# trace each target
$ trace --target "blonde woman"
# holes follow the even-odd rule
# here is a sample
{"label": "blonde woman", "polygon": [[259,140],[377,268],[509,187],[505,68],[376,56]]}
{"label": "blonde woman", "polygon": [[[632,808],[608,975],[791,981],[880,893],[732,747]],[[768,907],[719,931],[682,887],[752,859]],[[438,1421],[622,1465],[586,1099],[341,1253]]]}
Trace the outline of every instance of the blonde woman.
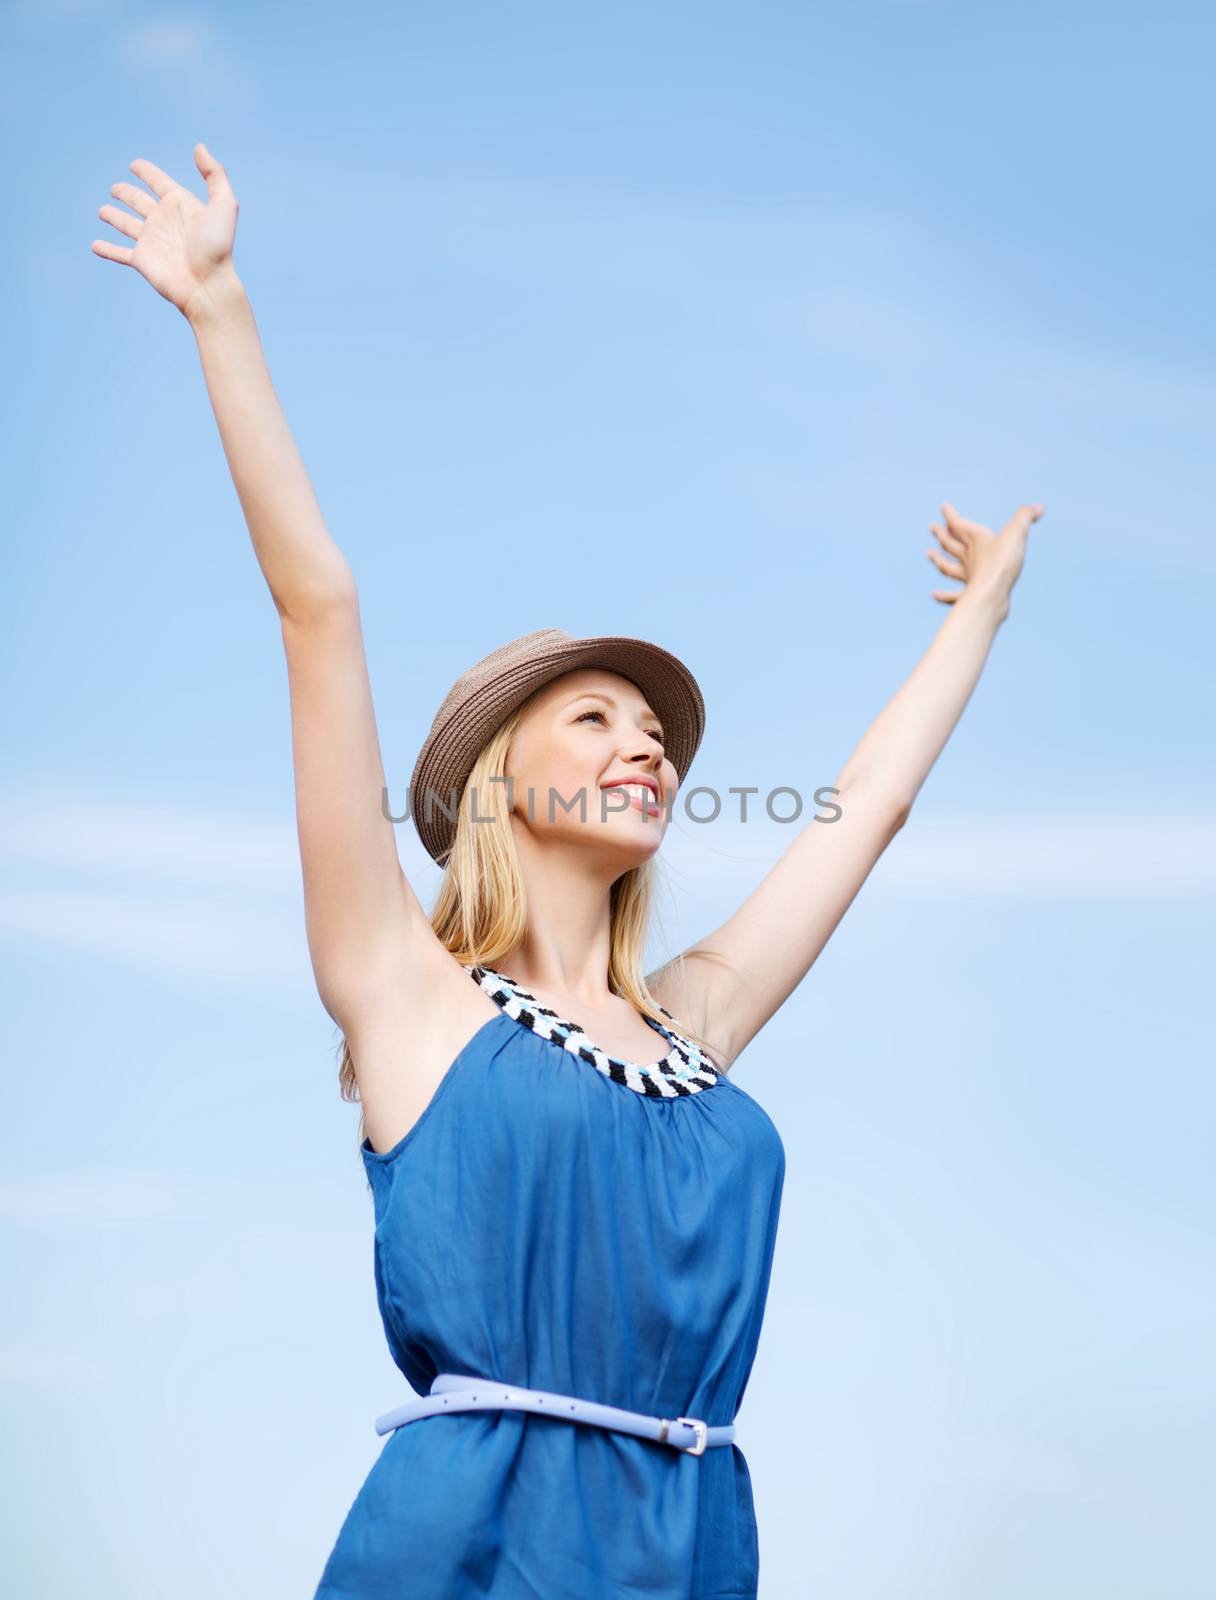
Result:
{"label": "blonde woman", "polygon": [[315,1593],[330,1600],[590,1600],[625,1595],[663,1600],[755,1600],[760,1565],[751,1484],[733,1424],[752,1369],[768,1289],[785,1169],[783,1142],[768,1115],[729,1075],[741,1052],[802,980],[908,811],[962,711],[1004,616],[1039,506],[1023,506],[999,536],[946,508],[935,565],[964,587],[933,594],[951,609],[922,662],[858,743],[835,783],[833,825],[804,827],[750,898],[720,927],[655,973],[642,975],[654,861],[704,729],[704,700],[690,669],[660,645],[622,635],[582,639],[551,627],[503,643],[461,676],[440,705],[415,766],[408,799],[421,840],[445,873],[429,917],[398,864],[351,569],[328,533],[270,382],[248,297],[232,263],[238,205],[225,170],[200,142],[193,154],[208,191],[206,204],[148,160],[130,163],[147,188],[120,181],[99,215],[135,243],[92,242],[97,255],[135,268],[189,320],[251,540],[279,614],[289,673],[298,824],[308,941],[320,998],[342,1032],[341,1089],[361,1102],[360,1153],[374,1198],[376,1287],[391,1353],[416,1395],[374,1420],[387,1440],[342,1524]]}

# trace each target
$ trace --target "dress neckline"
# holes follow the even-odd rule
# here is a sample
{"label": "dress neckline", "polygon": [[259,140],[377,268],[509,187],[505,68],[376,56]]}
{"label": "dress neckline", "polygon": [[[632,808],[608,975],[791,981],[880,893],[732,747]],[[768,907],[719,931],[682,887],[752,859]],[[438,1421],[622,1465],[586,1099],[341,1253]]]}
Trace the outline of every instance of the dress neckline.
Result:
{"label": "dress neckline", "polygon": [[[666,1028],[644,1013],[639,1013],[670,1045],[667,1055],[661,1060],[645,1066],[613,1056],[596,1045],[579,1025],[559,1015],[510,977],[486,965],[465,964],[465,970],[504,1012],[539,1036],[588,1063],[616,1083],[650,1097],[675,1098],[697,1093],[718,1084],[722,1079],[712,1059],[694,1043],[673,1029]],[[672,1021],[671,1013],[660,1005],[658,1009]]]}

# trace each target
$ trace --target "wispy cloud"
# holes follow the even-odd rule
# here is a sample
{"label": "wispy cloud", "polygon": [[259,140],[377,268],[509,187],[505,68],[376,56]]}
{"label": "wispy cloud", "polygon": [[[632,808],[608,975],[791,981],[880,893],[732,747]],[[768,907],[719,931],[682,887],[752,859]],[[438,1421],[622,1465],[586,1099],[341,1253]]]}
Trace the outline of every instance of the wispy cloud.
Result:
{"label": "wispy cloud", "polygon": [[153,806],[128,797],[74,799],[70,791],[32,789],[0,799],[0,860],[20,861],[85,874],[112,874],[164,883],[196,883],[212,887],[291,890],[299,881],[299,862],[293,816],[279,819],[217,812],[183,805]]}
{"label": "wispy cloud", "polygon": [[[220,980],[307,981],[309,970],[294,821],[112,800],[75,803],[26,796],[0,803],[0,933]],[[1046,813],[913,818],[877,863],[864,895],[1120,900],[1201,898],[1216,894],[1216,819],[1207,814]],[[660,857],[677,920],[683,902],[724,916],[755,888],[788,847],[801,825],[726,822],[700,825],[678,815]],[[409,824],[396,830],[404,869],[426,905],[440,877]],[[825,848],[830,848],[830,826],[806,823],[822,829]]]}
{"label": "wispy cloud", "polygon": [[203,13],[182,10],[144,17],[125,31],[120,42],[120,54],[126,64],[138,68],[155,70],[163,67],[197,63],[215,51],[217,41],[213,21]]}
{"label": "wispy cloud", "polygon": [[[916,391],[955,340],[963,340],[974,370],[1001,374],[996,394],[1020,396],[1049,381],[1054,405],[1136,419],[1163,417],[1188,433],[1210,412],[1216,393],[1216,371],[1202,351],[1192,359],[1152,356],[1119,340],[1099,344],[1092,329],[1071,331],[1018,318],[984,281],[959,269],[956,247],[929,222],[860,204],[739,204],[724,197],[711,206],[671,193],[613,192],[552,178],[532,184],[518,174],[410,171],[399,163],[386,169],[374,164],[353,181],[368,184],[368,206],[391,189],[411,215],[426,219],[414,248],[432,261],[483,279],[530,288],[549,281],[564,292],[670,298],[685,309],[701,295],[713,301],[716,328],[734,332],[729,355],[734,379],[780,389],[794,369],[800,386],[808,357],[834,356]],[[315,163],[304,177],[288,169],[276,177],[277,191],[318,181]],[[334,174],[353,204],[359,201],[345,166]],[[899,260],[898,281],[873,267],[875,262]],[[699,357],[691,350],[680,362],[688,371]],[[704,358],[719,361],[719,349],[710,345]]]}
{"label": "wispy cloud", "polygon": [[[217,107],[239,105],[250,100],[251,82],[248,68],[237,59],[232,42],[225,37],[208,11],[186,7],[142,14],[114,30],[112,49],[117,63],[128,72],[175,94],[193,96],[198,109],[212,115]],[[201,189],[201,182],[191,163],[180,179]],[[205,85],[205,94],[198,95],[198,85]]]}
{"label": "wispy cloud", "polygon": [[101,890],[36,887],[15,890],[6,888],[0,898],[0,932],[128,961],[212,978],[298,981],[310,972],[301,918],[250,907],[235,897],[225,904],[201,898],[136,895]]}
{"label": "wispy cloud", "polygon": [[[1053,812],[917,817],[915,813],[875,867],[863,891],[868,899],[876,894],[917,895],[947,898],[986,895],[1017,898],[1150,899],[1191,899],[1216,894],[1216,818],[1207,813]],[[664,854],[681,892],[742,893],[759,882],[792,841],[799,827],[768,823],[701,826],[683,819],[664,843]],[[831,824],[810,824],[821,829],[828,848]]]}
{"label": "wispy cloud", "polygon": [[181,1197],[193,1187],[160,1175],[131,1173],[118,1170],[90,1173],[78,1170],[58,1171],[0,1178],[0,1226],[32,1225],[56,1227],[67,1223],[99,1228],[139,1220],[160,1220],[179,1209]]}
{"label": "wispy cloud", "polygon": [[1148,811],[1122,814],[1042,813],[912,820],[880,863],[881,886],[889,891],[950,896],[985,894],[1020,897],[1108,899],[1188,899],[1216,894],[1216,817],[1206,813],[1156,814]]}
{"label": "wispy cloud", "polygon": [[307,978],[309,971],[294,820],[226,814],[189,807],[158,807],[123,797],[77,803],[55,791],[29,791],[0,799],[0,933],[204,977],[293,983]]}

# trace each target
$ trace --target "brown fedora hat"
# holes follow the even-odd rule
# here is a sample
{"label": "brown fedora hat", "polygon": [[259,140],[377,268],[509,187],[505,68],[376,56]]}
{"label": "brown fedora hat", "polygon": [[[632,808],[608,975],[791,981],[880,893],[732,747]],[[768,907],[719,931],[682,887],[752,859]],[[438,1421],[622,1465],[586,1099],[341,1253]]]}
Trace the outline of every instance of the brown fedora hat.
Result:
{"label": "brown fedora hat", "polygon": [[454,841],[455,802],[459,801],[475,761],[501,723],[539,687],[577,668],[600,667],[630,679],[641,691],[662,723],[665,750],[682,783],[703,737],[705,722],[704,700],[694,675],[678,658],[655,644],[637,638],[613,636],[577,638],[558,628],[546,628],[520,637],[488,654],[459,677],[442,702],[414,767],[408,803],[419,836],[431,857],[440,863]]}

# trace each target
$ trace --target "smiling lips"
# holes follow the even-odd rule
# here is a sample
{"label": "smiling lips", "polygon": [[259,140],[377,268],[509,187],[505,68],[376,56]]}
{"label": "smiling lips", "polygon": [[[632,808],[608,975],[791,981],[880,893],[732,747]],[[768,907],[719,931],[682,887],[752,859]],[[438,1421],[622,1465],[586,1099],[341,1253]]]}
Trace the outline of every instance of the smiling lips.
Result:
{"label": "smiling lips", "polygon": [[632,781],[627,783],[605,784],[603,792],[624,791],[629,795],[631,805],[649,815],[658,815],[662,808],[659,802],[655,788],[650,784],[642,781]]}

